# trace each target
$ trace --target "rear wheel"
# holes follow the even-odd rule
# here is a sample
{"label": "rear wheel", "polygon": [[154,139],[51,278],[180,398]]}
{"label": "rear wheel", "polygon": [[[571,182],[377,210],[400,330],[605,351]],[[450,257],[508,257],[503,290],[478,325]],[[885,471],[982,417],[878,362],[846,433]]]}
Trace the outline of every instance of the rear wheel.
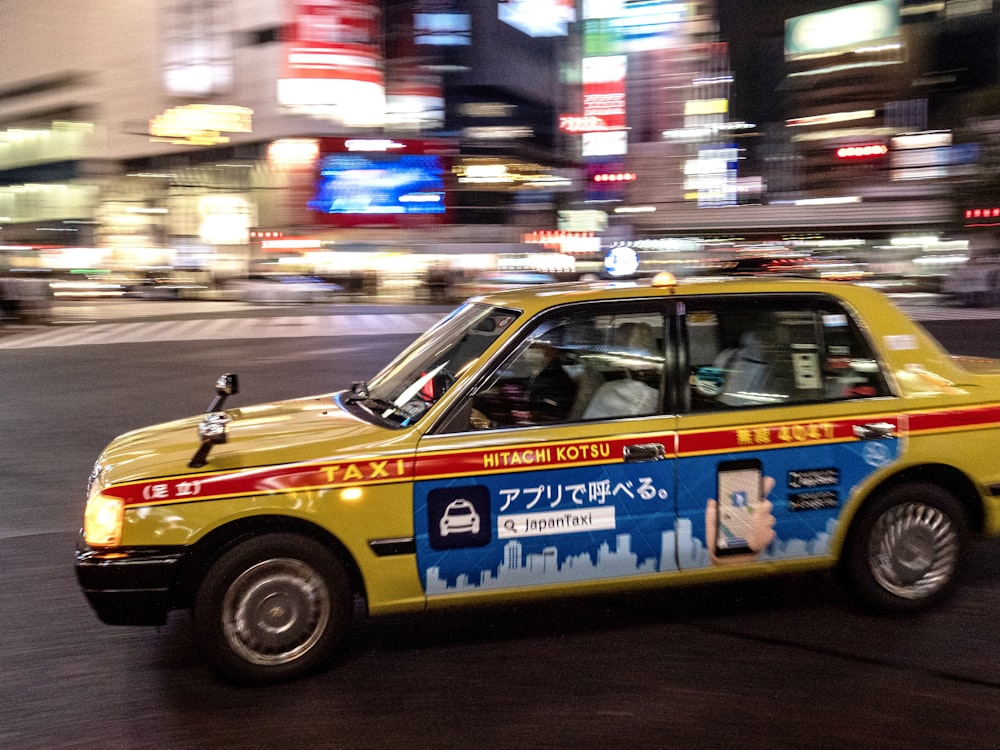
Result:
{"label": "rear wheel", "polygon": [[965,546],[966,520],[962,507],[953,495],[937,485],[913,482],[895,486],[879,496],[859,513],[849,534],[842,564],[849,585],[861,601],[873,610],[885,613],[906,613],[935,604],[950,592],[958,575]]}
{"label": "rear wheel", "polygon": [[342,564],[330,550],[315,540],[295,534],[270,534],[243,542],[227,552],[208,570],[196,593],[193,609],[194,628],[199,647],[210,664],[225,678],[242,683],[268,683],[297,678],[314,671],[327,662],[341,642],[350,622],[353,598],[348,576]]}

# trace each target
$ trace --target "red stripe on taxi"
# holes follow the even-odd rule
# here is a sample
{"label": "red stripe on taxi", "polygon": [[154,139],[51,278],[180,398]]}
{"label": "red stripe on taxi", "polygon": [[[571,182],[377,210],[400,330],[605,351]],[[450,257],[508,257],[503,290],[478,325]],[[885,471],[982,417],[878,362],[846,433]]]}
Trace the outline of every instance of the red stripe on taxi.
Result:
{"label": "red stripe on taxi", "polygon": [[[680,433],[678,440],[678,454],[683,456],[756,449],[757,450],[787,447],[791,445],[814,444],[855,440],[853,429],[858,420],[842,420],[811,421],[743,426],[717,430]],[[887,417],[888,421],[898,426],[897,420]]]}
{"label": "red stripe on taxi", "polygon": [[[668,457],[674,454],[674,432],[659,435],[645,434],[622,438],[525,444],[495,448],[422,454],[418,457],[368,458],[181,476],[110,486],[103,493],[123,499],[127,506],[199,501],[223,498],[432,479],[622,462],[625,447],[643,443],[662,443]],[[676,435],[676,449],[679,456],[771,449],[801,445],[852,441],[858,439],[853,432],[856,425],[886,422],[895,426],[897,435],[904,420],[909,435],[1000,426],[1000,403],[986,406],[822,421],[787,422],[685,432]]]}
{"label": "red stripe on taxi", "polygon": [[196,501],[250,495],[283,493],[321,488],[334,488],[397,482],[412,479],[413,458],[365,459],[274,467],[265,467],[235,472],[180,476],[112,486],[105,489],[104,494],[124,499],[126,506]]}
{"label": "red stripe on taxi", "polygon": [[488,473],[501,473],[550,468],[560,468],[622,462],[625,446],[649,442],[665,442],[667,453],[672,453],[673,434],[664,436],[646,435],[630,438],[598,439],[577,441],[534,443],[458,452],[425,453],[418,457],[416,480],[422,480]]}
{"label": "red stripe on taxi", "polygon": [[994,428],[1000,425],[1000,403],[987,406],[951,409],[922,412],[913,412],[908,414],[910,434],[975,428]]}

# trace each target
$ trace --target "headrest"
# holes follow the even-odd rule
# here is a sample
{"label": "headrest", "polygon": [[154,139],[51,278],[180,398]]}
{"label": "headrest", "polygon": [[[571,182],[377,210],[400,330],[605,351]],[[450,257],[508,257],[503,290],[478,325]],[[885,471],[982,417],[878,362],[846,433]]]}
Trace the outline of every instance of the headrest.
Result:
{"label": "headrest", "polygon": [[757,330],[748,330],[741,333],[739,351],[740,359],[761,362],[767,361],[768,357],[768,347],[761,332]]}
{"label": "headrest", "polygon": [[657,351],[656,338],[652,328],[649,324],[637,322],[628,322],[620,324],[615,330],[613,339],[615,346],[631,352],[638,352],[652,354]]}

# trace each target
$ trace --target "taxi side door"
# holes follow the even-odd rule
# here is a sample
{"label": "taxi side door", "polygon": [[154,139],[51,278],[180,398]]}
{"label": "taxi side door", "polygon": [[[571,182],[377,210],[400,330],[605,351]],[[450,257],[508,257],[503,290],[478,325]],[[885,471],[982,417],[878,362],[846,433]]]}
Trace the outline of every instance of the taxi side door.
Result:
{"label": "taxi side door", "polygon": [[[510,593],[549,584],[568,587],[659,573],[663,565],[663,536],[674,529],[674,417],[664,416],[668,319],[660,300],[582,303],[560,307],[526,324],[525,331],[491,361],[444,418],[421,439],[415,460],[414,521],[419,575],[430,605],[442,596]],[[672,552],[667,566],[675,568]]]}
{"label": "taxi side door", "polygon": [[786,295],[690,298],[683,309],[681,366],[688,379],[678,424],[677,565],[682,570],[791,561],[825,564],[853,489],[898,459],[902,426],[883,366],[856,319],[831,296]]}

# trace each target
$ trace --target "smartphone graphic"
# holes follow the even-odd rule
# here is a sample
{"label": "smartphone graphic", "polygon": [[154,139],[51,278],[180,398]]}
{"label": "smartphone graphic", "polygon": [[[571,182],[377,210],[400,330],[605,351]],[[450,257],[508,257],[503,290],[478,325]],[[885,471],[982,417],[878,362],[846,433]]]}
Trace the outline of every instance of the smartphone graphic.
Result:
{"label": "smartphone graphic", "polygon": [[744,554],[751,551],[748,540],[754,513],[758,508],[762,499],[762,464],[757,458],[719,462],[716,479],[718,484],[717,505],[716,555]]}

